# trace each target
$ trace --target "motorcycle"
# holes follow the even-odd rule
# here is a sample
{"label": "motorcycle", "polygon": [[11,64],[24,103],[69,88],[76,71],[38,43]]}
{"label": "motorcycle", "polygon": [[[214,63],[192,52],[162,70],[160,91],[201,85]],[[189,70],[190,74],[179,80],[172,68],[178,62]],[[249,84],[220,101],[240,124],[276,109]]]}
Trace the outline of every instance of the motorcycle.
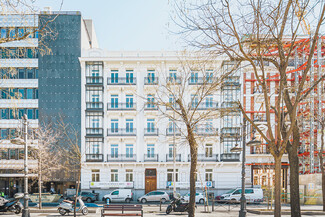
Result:
{"label": "motorcycle", "polygon": [[23,193],[16,193],[14,196],[14,198],[10,200],[8,200],[4,198],[0,197],[0,212],[14,212],[16,214],[20,214],[22,210],[23,207],[22,204],[18,201],[25,196],[24,195]]}
{"label": "motorcycle", "polygon": [[[74,207],[75,207],[74,201],[64,200],[59,204],[58,209],[59,213],[63,216],[67,213],[69,214],[69,213],[74,211]],[[88,213],[88,209],[82,200],[80,196],[78,197],[77,198],[78,203],[79,201],[80,206],[76,208],[76,212],[80,212],[80,210],[83,215],[87,215]]]}
{"label": "motorcycle", "polygon": [[189,207],[189,203],[184,203],[180,200],[182,199],[176,198],[178,199],[172,199],[171,204],[167,207],[166,212],[166,214],[170,214],[172,212],[170,211],[179,212],[187,212]]}

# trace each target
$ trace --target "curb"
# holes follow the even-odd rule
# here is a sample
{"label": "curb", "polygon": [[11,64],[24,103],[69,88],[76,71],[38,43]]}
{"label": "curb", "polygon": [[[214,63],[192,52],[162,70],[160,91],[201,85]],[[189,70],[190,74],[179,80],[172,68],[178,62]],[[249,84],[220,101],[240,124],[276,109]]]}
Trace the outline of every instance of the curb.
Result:
{"label": "curb", "polygon": [[[261,210],[247,209],[247,211],[248,213],[264,215],[274,215],[274,212],[273,211]],[[302,210],[301,213],[303,215],[321,215],[325,216],[325,212],[318,210],[312,210],[308,211],[306,210]],[[281,215],[289,215],[292,213],[289,211],[281,211]]]}
{"label": "curb", "polygon": [[[57,209],[40,209],[42,210],[38,209],[30,209],[30,213],[58,213]],[[91,213],[100,213],[100,209],[98,208],[96,209],[88,209],[88,212]]]}

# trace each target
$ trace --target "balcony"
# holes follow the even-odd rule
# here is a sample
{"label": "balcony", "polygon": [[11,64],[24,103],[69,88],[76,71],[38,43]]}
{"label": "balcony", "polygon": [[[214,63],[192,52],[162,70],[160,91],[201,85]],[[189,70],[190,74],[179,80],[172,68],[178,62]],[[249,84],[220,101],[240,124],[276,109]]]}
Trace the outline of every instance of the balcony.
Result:
{"label": "balcony", "polygon": [[188,84],[191,85],[203,85],[212,84],[216,79],[212,77],[208,78],[210,77],[192,77],[188,79]]}
{"label": "balcony", "polygon": [[202,102],[202,103],[198,105],[193,103],[192,102],[191,109],[191,110],[195,110],[193,109],[200,110],[214,110],[218,109],[218,103],[212,102]]}
{"label": "balcony", "polygon": [[107,157],[107,162],[136,162],[136,155],[134,154],[122,154],[118,155],[114,154],[108,154]]}
{"label": "balcony", "polygon": [[107,136],[136,136],[136,129],[134,128],[108,128],[107,132]]}
{"label": "balcony", "polygon": [[[171,154],[166,154],[166,162],[173,162],[173,158],[174,159],[172,154],[170,155]],[[176,156],[175,157],[177,158],[175,158],[176,162],[181,162],[181,154],[176,154]]]}
{"label": "balcony", "polygon": [[173,77],[167,77],[166,80],[169,84],[175,84],[173,83],[177,84],[181,84],[181,79],[176,77],[177,78]]}
{"label": "balcony", "polygon": [[[197,161],[204,162],[217,162],[219,161],[218,156],[220,155],[216,154],[198,154],[197,157]],[[191,160],[191,154],[189,154],[188,157],[188,162],[192,161]]]}
{"label": "balcony", "polygon": [[204,136],[217,136],[218,132],[216,128],[211,127],[208,127],[204,128],[198,128],[194,129],[194,131],[197,135]]}
{"label": "balcony", "polygon": [[158,77],[145,77],[144,80],[144,85],[157,85],[158,83]]}
{"label": "balcony", "polygon": [[181,136],[181,130],[179,128],[175,128],[175,134],[173,128],[167,128],[166,131],[166,136],[175,136],[173,135],[177,136]]}
{"label": "balcony", "polygon": [[175,110],[173,109],[178,110],[180,110],[180,108],[179,104],[174,103],[174,105],[170,106],[167,107],[166,105],[166,110]]}
{"label": "balcony", "polygon": [[103,111],[103,103],[101,102],[86,102],[86,111]]}
{"label": "balcony", "polygon": [[226,78],[225,79],[222,84],[222,88],[230,86],[240,87],[240,77],[238,76],[229,76]]}
{"label": "balcony", "polygon": [[158,136],[159,130],[158,128],[145,128],[144,131],[144,136]]}
{"label": "balcony", "polygon": [[136,85],[136,78],[132,78],[120,77],[117,78],[109,77],[107,81],[107,84],[110,85]]}
{"label": "balcony", "polygon": [[144,154],[144,162],[158,162],[158,154],[151,154],[147,155],[149,154]]}
{"label": "balcony", "polygon": [[103,160],[103,154],[86,154],[86,162],[103,162],[104,158]]}
{"label": "balcony", "polygon": [[269,150],[268,149],[267,144],[262,144],[259,146],[255,146],[251,147],[250,152],[250,154],[270,154]]}
{"label": "balcony", "polygon": [[108,103],[107,106],[107,110],[109,111],[120,110],[118,111],[123,110],[136,110],[136,103]]}
{"label": "balcony", "polygon": [[240,128],[238,127],[224,127],[226,128],[222,128],[221,131],[221,136],[222,138],[227,137],[237,137],[237,139],[240,135]]}
{"label": "balcony", "polygon": [[86,128],[86,137],[103,137],[103,128]]}
{"label": "balcony", "polygon": [[103,77],[99,76],[87,76],[86,79],[86,85],[89,86],[102,86],[103,84]]}
{"label": "balcony", "polygon": [[221,105],[220,110],[225,111],[231,112],[235,111],[239,111],[238,103],[233,101],[229,101],[231,102],[223,102]]}
{"label": "balcony", "polygon": [[158,107],[156,105],[152,104],[146,104],[144,108],[145,111],[157,111],[158,109]]}
{"label": "balcony", "polygon": [[238,153],[223,153],[225,154],[221,154],[221,161],[228,162],[235,162],[240,161],[240,154]]}
{"label": "balcony", "polygon": [[253,121],[257,123],[258,122],[263,122],[261,123],[265,122],[263,123],[267,122],[266,115],[264,114],[255,114],[254,117]]}

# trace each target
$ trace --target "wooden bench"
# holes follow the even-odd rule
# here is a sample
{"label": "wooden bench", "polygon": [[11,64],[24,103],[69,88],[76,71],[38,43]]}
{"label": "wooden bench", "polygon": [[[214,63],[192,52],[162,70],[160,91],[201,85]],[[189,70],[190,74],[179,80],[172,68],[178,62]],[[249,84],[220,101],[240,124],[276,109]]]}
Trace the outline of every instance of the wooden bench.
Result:
{"label": "wooden bench", "polygon": [[104,205],[102,210],[101,211],[101,215],[102,217],[107,216],[139,216],[143,217],[143,214],[142,205]]}

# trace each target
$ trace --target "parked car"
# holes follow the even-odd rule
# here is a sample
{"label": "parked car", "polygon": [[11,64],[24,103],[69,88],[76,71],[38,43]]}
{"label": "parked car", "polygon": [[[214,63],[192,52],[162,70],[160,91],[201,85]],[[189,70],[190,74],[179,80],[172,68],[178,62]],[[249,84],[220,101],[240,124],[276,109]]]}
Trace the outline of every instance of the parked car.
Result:
{"label": "parked car", "polygon": [[[96,193],[86,192],[81,192],[77,195],[81,196],[81,198],[82,200],[88,202],[86,203],[90,203],[93,202],[98,201],[98,195],[100,194]],[[69,200],[74,200],[75,196],[76,195],[68,195],[67,198]]]}
{"label": "parked car", "polygon": [[[248,203],[258,203],[263,202],[263,190],[260,188],[245,188],[245,196]],[[236,188],[226,192],[226,193],[216,197],[215,199],[218,200],[230,200],[234,201],[239,202],[241,197],[241,188]]]}
{"label": "parked car", "polygon": [[170,200],[169,196],[166,192],[162,191],[152,191],[139,198],[138,199],[139,202],[143,203],[155,201],[158,202],[161,200],[162,203],[166,203],[165,202]]}
{"label": "parked car", "polygon": [[[202,193],[198,193],[197,191],[195,198],[195,202],[197,203],[204,204],[204,203],[206,200],[206,198],[204,194]],[[186,202],[189,202],[190,197],[190,193],[188,193],[186,194],[180,198]]]}
{"label": "parked car", "polygon": [[107,201],[105,200],[109,199],[109,202],[125,202],[130,203],[133,197],[133,193],[132,193],[131,189],[116,189],[111,192],[110,193],[103,196],[103,201]]}

